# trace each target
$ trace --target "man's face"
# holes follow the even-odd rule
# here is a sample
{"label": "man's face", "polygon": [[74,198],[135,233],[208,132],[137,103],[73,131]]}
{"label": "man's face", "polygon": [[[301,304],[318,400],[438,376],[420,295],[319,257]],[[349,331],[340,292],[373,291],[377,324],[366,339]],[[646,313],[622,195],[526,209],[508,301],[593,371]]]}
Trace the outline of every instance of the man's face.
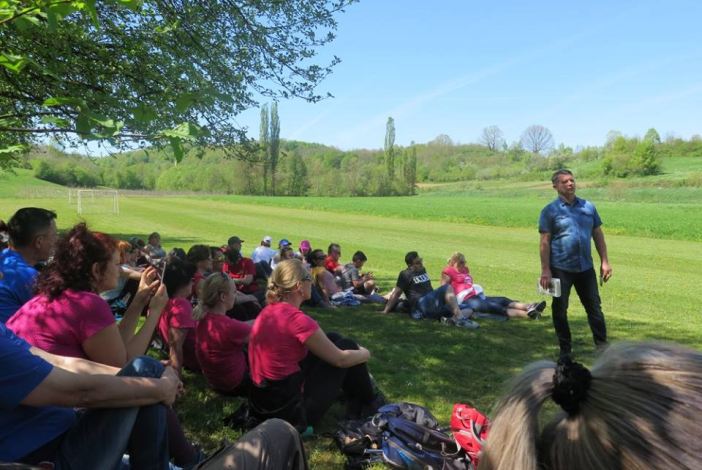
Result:
{"label": "man's face", "polygon": [[52,220],[49,226],[44,230],[35,236],[34,245],[37,251],[37,257],[41,260],[48,260],[54,253],[56,243],[58,239],[58,234],[56,224],[54,220]]}
{"label": "man's face", "polygon": [[423,259],[419,257],[413,261],[413,262],[410,266],[410,267],[413,271],[418,272],[422,271],[424,268],[423,263]]}
{"label": "man's face", "polygon": [[331,258],[335,261],[337,261],[340,259],[341,253],[340,249],[333,249],[330,254]]}
{"label": "man's face", "polygon": [[241,250],[241,242],[237,242],[229,245],[232,249],[238,252],[242,251]]}
{"label": "man's face", "polygon": [[353,261],[353,263],[356,268],[360,270],[363,266],[365,263],[365,261],[361,260],[355,260],[357,261]]}
{"label": "man's face", "polygon": [[575,193],[576,187],[575,180],[573,176],[568,174],[562,174],[558,175],[558,179],[554,185],[554,189],[556,190],[559,195],[567,199],[571,198]]}

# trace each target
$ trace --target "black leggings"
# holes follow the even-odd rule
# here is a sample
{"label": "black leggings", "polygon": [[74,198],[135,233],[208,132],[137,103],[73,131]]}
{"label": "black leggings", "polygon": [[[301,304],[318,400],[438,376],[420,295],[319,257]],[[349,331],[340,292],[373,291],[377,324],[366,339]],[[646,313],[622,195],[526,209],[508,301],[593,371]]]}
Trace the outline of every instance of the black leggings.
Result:
{"label": "black leggings", "polygon": [[[375,396],[366,363],[347,368],[339,368],[329,364],[309,352],[305,359],[300,363],[301,371],[283,379],[275,381],[267,381],[259,386],[253,384],[250,395],[251,412],[261,419],[276,417],[286,420],[300,430],[304,430],[307,425],[316,425],[337,398],[339,390],[343,390],[347,399],[363,404],[370,403]],[[359,349],[357,343],[336,333],[328,333],[328,338],[341,350]]]}

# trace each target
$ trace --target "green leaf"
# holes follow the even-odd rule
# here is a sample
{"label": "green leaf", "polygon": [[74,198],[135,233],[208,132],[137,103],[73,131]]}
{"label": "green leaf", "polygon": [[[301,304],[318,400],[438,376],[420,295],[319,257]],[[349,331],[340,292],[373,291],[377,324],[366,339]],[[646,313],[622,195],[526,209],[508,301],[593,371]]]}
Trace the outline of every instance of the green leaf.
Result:
{"label": "green leaf", "polygon": [[31,62],[28,58],[21,56],[10,54],[4,53],[0,53],[0,64],[9,70],[17,74],[22,71],[22,69]]}
{"label": "green leaf", "polygon": [[143,104],[138,105],[132,112],[135,120],[143,123],[147,123],[157,118],[158,116],[156,112],[152,108],[147,106]]}
{"label": "green leaf", "polygon": [[182,142],[180,138],[172,137],[169,140],[170,145],[173,150],[176,161],[179,162],[182,160],[184,154],[184,150],[182,146]]}
{"label": "green leaf", "polygon": [[143,3],[143,0],[119,0],[119,4],[130,9],[134,11],[138,11],[142,7]]}
{"label": "green leaf", "polygon": [[63,128],[68,128],[70,125],[70,121],[67,119],[55,116],[43,116],[40,122],[47,124],[52,124],[58,127]]}
{"label": "green leaf", "polygon": [[174,127],[176,128],[160,131],[159,134],[166,137],[170,137],[185,140],[193,141],[196,137],[200,135],[200,129],[197,125],[190,123],[186,122]]}
{"label": "green leaf", "polygon": [[83,99],[72,97],[50,97],[43,102],[43,106],[49,107],[53,106],[68,105],[79,107],[83,109],[87,109],[87,105]]}
{"label": "green leaf", "polygon": [[198,95],[194,93],[184,93],[178,97],[175,101],[175,108],[178,113],[182,113],[188,110],[191,106],[198,99]]}
{"label": "green leaf", "polygon": [[4,148],[0,148],[0,154],[6,154],[4,155],[18,153],[25,151],[29,147],[25,145],[13,145]]}

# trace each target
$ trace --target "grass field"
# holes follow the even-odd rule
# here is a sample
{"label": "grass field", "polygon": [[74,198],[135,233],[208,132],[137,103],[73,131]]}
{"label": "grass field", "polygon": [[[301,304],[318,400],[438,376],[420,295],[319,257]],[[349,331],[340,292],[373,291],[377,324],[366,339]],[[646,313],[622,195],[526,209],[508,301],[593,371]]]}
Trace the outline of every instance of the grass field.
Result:
{"label": "grass field", "polygon": [[[458,249],[466,254],[474,279],[484,287],[488,295],[503,295],[527,301],[536,301],[535,286],[539,272],[537,219],[540,208],[554,196],[548,185],[524,185],[511,198],[501,194],[424,195],[412,198],[362,199],[205,197],[121,197],[121,215],[85,214],[90,227],[124,237],[160,231],[165,247],[188,247],[195,243],[223,244],[231,234],[245,238],[244,251],[250,252],[264,234],[295,241],[308,238],[314,247],[325,248],[332,241],[341,243],[344,261],[360,248],[369,256],[367,268],[375,272],[384,290],[392,287],[407,250],[418,249],[436,285],[447,256]],[[556,357],[557,348],[550,320],[495,322],[485,320],[478,331],[453,330],[428,321],[415,322],[397,315],[383,316],[369,308],[310,311],[326,331],[339,331],[358,340],[374,354],[369,367],[389,399],[412,401],[427,405],[443,421],[447,421],[452,403],[465,399],[488,411],[506,380],[532,360]],[[662,204],[594,199],[604,221],[614,277],[601,291],[611,340],[668,340],[702,348],[699,286],[702,282],[702,204],[693,201],[681,203],[671,200]],[[212,448],[222,436],[234,438],[233,432],[222,427],[220,417],[236,408],[238,401],[224,399],[206,390],[200,377],[188,376],[188,395],[177,408],[192,436]],[[0,219],[9,217],[19,206],[34,205],[58,210],[58,224],[63,230],[79,220],[66,197],[31,198],[29,191],[21,194],[22,184],[31,185],[29,178],[10,189],[2,179]],[[570,316],[576,357],[589,364],[593,359],[592,342],[583,309],[573,301]],[[313,468],[342,468],[342,459],[327,439],[321,437],[309,443]],[[320,432],[332,430],[336,409]]]}

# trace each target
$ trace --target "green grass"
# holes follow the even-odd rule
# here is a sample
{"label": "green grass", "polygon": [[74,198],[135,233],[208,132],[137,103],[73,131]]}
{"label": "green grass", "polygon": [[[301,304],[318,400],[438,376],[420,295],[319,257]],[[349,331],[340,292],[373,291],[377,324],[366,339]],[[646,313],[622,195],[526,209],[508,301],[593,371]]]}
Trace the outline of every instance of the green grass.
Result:
{"label": "green grass", "polygon": [[[223,244],[231,234],[245,238],[245,252],[253,249],[263,235],[294,240],[309,239],[314,247],[326,248],[330,241],[341,243],[344,261],[359,248],[369,256],[367,268],[375,272],[383,289],[392,288],[406,251],[418,249],[435,283],[447,257],[458,249],[466,254],[473,275],[489,295],[503,295],[526,301],[536,301],[535,286],[539,273],[537,219],[540,208],[553,197],[547,185],[531,188],[525,183],[524,193],[514,199],[500,196],[424,196],[412,198],[364,199],[204,197],[121,197],[121,215],[85,214],[90,227],[124,237],[160,231],[165,247],[188,247],[195,243]],[[468,400],[487,412],[499,395],[504,382],[532,360],[556,357],[557,350],[551,320],[498,322],[482,321],[479,331],[454,330],[429,321],[415,322],[399,315],[383,316],[369,308],[310,311],[326,331],[337,331],[354,338],[373,352],[369,366],[389,399],[413,401],[426,405],[445,423],[454,402]],[[702,282],[702,257],[700,205],[695,203],[677,204],[615,203],[595,199],[605,224],[614,278],[600,291],[611,340],[672,340],[698,349],[702,347],[699,287]],[[221,426],[221,417],[237,408],[239,400],[226,399],[207,390],[201,378],[189,375],[187,381],[188,394],[177,407],[191,436],[212,449],[222,437],[235,438],[237,434]],[[79,220],[65,197],[31,199],[4,194],[0,218],[6,218],[18,207],[34,205],[58,210],[61,230]],[[590,365],[593,359],[592,341],[582,307],[574,300],[569,314],[577,357]],[[342,468],[343,460],[325,437],[308,442],[313,468]],[[332,409],[320,432],[330,431],[341,409]],[[466,216],[455,216],[455,207],[465,207]]]}

